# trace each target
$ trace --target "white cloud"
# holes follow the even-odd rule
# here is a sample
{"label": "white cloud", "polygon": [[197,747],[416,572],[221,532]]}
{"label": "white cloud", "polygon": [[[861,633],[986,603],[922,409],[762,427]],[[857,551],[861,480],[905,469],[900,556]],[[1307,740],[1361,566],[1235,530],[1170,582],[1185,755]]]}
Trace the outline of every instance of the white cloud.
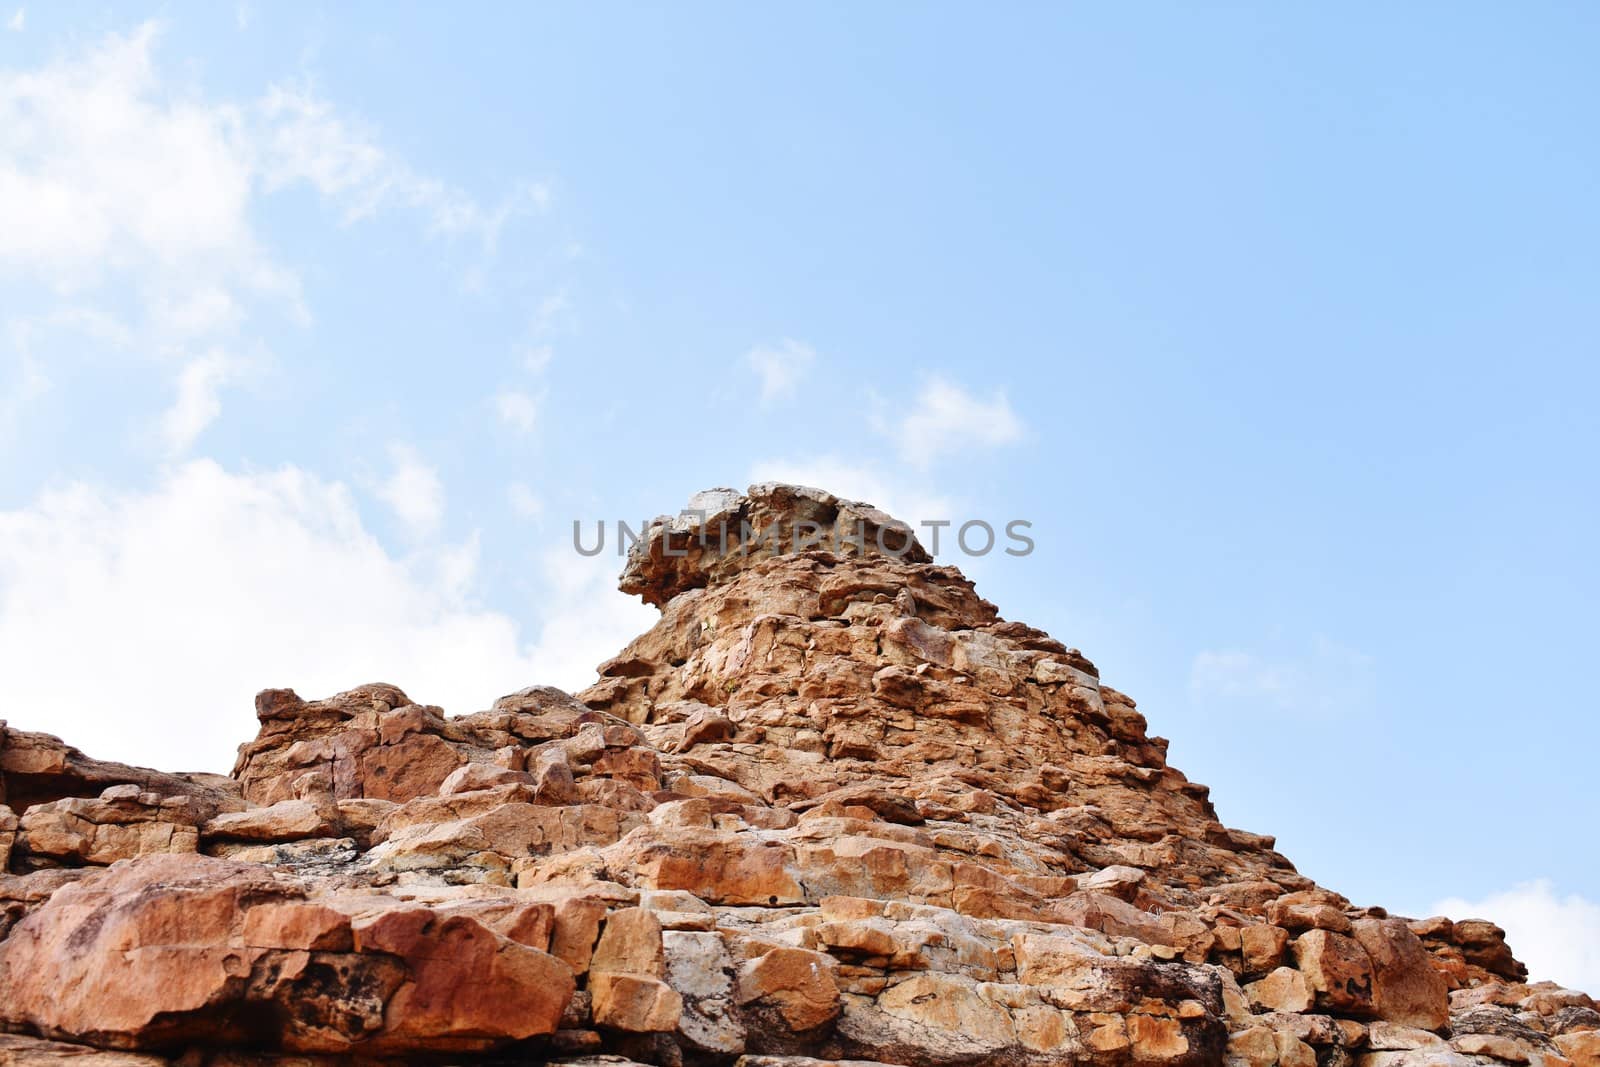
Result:
{"label": "white cloud", "polygon": [[746,355],[745,360],[760,379],[761,400],[764,405],[793,394],[798,384],[815,360],[815,351],[804,343],[790,339],[784,339],[773,345],[762,345],[752,349]]}
{"label": "white cloud", "polygon": [[1319,636],[1304,649],[1292,649],[1266,654],[1235,649],[1201,651],[1192,660],[1189,681],[1190,696],[1200,705],[1217,710],[1287,712],[1311,715],[1331,715],[1363,709],[1370,697],[1372,660],[1368,655]]}
{"label": "white cloud", "polygon": [[218,395],[220,387],[237,375],[240,366],[238,361],[221,352],[214,352],[189,362],[178,375],[176,400],[162,415],[161,428],[169,452],[176,454],[184,452],[205,428],[220,415],[221,403]]}
{"label": "white cloud", "polygon": [[552,361],[554,354],[552,346],[545,344],[532,344],[524,347],[521,351],[521,362],[525,370],[532,375],[542,375]]}
{"label": "white cloud", "polygon": [[166,92],[152,63],[156,26],[148,23],[130,35],[111,35],[79,56],[29,71],[0,71],[0,268],[44,280],[59,289],[81,290],[108,273],[127,272],[159,287],[190,279],[203,270],[215,276],[248,277],[261,269],[262,261],[246,216],[252,176],[241,138],[239,112]]}
{"label": "white cloud", "polygon": [[183,444],[221,411],[222,376],[209,353],[253,347],[264,315],[309,323],[298,277],[268,252],[256,218],[264,195],[294,185],[309,185],[351,222],[391,210],[417,217],[427,233],[477,239],[492,249],[508,219],[544,208],[549,191],[534,183],[520,183],[493,207],[414,168],[388,150],[362,121],[342,113],[304,86],[270,86],[256,99],[239,103],[209,98],[157,64],[160,25],[150,21],[127,33],[113,33],[36,67],[0,70],[0,282],[34,289],[6,323],[9,338],[26,332],[33,360],[83,358],[71,316],[94,316],[112,323],[123,339],[115,350],[173,378],[182,403],[162,416],[158,428],[166,442]]}
{"label": "white cloud", "polygon": [[474,607],[466,597],[477,553],[472,541],[433,558],[394,559],[364,527],[349,489],[292,468],[238,475],[201,459],[175,467],[149,492],[115,492],[81,484],[45,493],[23,509],[0,512],[0,676],[6,681],[6,718],[17,728],[54,732],[95,755],[168,768],[227,770],[237,744],[255,736],[251,697],[258,688],[289,685],[310,698],[376,679],[394,682],[416,698],[460,713],[486,707],[496,696],[539,682],[578,686],[593,680],[593,668],[654,619],[655,613],[612,589],[570,549],[544,562],[546,622],[532,645],[510,616]]}
{"label": "white cloud", "polygon": [[514,216],[544,209],[550,200],[547,187],[537,183],[521,183],[495,207],[488,209],[464,191],[416,171],[382,147],[374,131],[360,120],[343,116],[306,86],[271,86],[258,106],[262,122],[259,150],[264,181],[268,191],[299,182],[309,183],[328,199],[342,206],[347,223],[370,217],[391,204],[423,213],[430,231],[447,235],[472,234],[492,248],[506,222]]}
{"label": "white cloud", "polygon": [[25,349],[19,352],[14,372],[0,365],[0,446],[5,446],[9,437],[15,430],[22,416],[33,402],[49,390],[51,383],[36,360]]}
{"label": "white cloud", "polygon": [[531,432],[537,424],[542,397],[529,394],[519,390],[507,388],[498,392],[494,398],[495,409],[501,421],[516,431],[525,434]]}
{"label": "white cloud", "polygon": [[507,491],[507,499],[514,512],[524,518],[537,518],[543,513],[544,505],[542,498],[527,484],[519,482],[509,485]]}
{"label": "white cloud", "polygon": [[26,9],[19,7],[7,21],[7,28],[14,32],[20,32],[24,30],[26,19]]}
{"label": "white cloud", "polygon": [[402,443],[394,443],[389,447],[392,469],[390,475],[377,489],[377,495],[386,502],[414,536],[425,536],[435,531],[444,515],[444,489],[436,468],[426,463],[412,446]]}
{"label": "white cloud", "polygon": [[1573,893],[1559,897],[1550,881],[1542,879],[1523,883],[1476,901],[1450,897],[1435,904],[1432,912],[1456,919],[1485,918],[1504,928],[1510,948],[1529,968],[1531,980],[1552,980],[1568,987],[1589,990],[1600,989],[1600,904]]}
{"label": "white cloud", "polygon": [[544,619],[529,655],[541,680],[572,691],[596,681],[595,668],[660,619],[659,612],[633,597],[620,594],[615,586],[623,563],[611,550],[585,558],[568,542],[545,551],[539,558],[538,570],[543,586],[541,603]]}
{"label": "white cloud", "polygon": [[957,384],[936,377],[927,382],[918,394],[914,407],[903,418],[880,423],[879,429],[893,437],[903,460],[921,467],[929,467],[941,456],[1014,443],[1022,438],[1023,422],[1012,409],[1003,391],[997,390],[985,401]]}
{"label": "white cloud", "polygon": [[536,335],[543,335],[554,331],[565,322],[569,326],[572,309],[571,300],[564,289],[543,297],[534,310],[530,324],[530,331]]}

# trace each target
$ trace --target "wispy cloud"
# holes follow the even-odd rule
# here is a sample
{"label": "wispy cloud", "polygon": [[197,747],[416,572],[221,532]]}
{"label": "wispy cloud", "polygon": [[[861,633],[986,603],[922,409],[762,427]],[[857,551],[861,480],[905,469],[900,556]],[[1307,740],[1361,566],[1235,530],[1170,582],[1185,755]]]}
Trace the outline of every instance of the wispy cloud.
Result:
{"label": "wispy cloud", "polygon": [[793,395],[799,383],[815,361],[817,355],[810,346],[792,339],[784,339],[772,344],[759,345],[746,353],[745,361],[759,378],[761,403],[768,404]]}
{"label": "wispy cloud", "polygon": [[1320,636],[1311,640],[1306,648],[1262,652],[1233,648],[1201,651],[1192,660],[1188,687],[1195,702],[1212,710],[1246,712],[1263,711],[1326,715],[1363,709],[1370,696],[1372,659],[1359,651]]}
{"label": "wispy cloud", "polygon": [[554,355],[553,347],[549,344],[540,343],[524,345],[519,349],[522,368],[528,373],[535,376],[542,375],[552,362]]}
{"label": "wispy cloud", "polygon": [[[34,361],[74,358],[75,323],[88,314],[114,323],[125,340],[116,351],[170,377],[179,401],[159,417],[156,429],[167,447],[186,448],[221,414],[223,391],[238,380],[213,353],[250,348],[267,320],[310,323],[299,277],[269,251],[257,219],[263,195],[295,185],[310,186],[349,223],[390,211],[411,215],[425,234],[472,238],[491,250],[510,218],[543,209],[549,192],[539,183],[519,183],[492,206],[415,168],[386,148],[368,124],[340,112],[304,85],[268,87],[259,98],[243,103],[212,99],[178,83],[156,62],[162,27],[150,21],[127,33],[114,33],[34,68],[0,70],[0,278],[37,291],[7,323],[6,337],[26,334]],[[20,30],[25,14],[20,8],[10,24]]]}
{"label": "wispy cloud", "polygon": [[928,467],[942,457],[1012,444],[1022,439],[1025,424],[1012,408],[1003,390],[996,389],[986,398],[976,395],[961,385],[940,377],[933,377],[922,387],[910,409],[898,419],[878,419],[878,428],[893,439],[903,460],[919,467]]}
{"label": "wispy cloud", "polygon": [[522,182],[498,203],[489,208],[459,188],[419,172],[387,150],[368,123],[342,114],[307,85],[271,86],[258,106],[261,123],[258,149],[263,180],[268,191],[302,181],[309,184],[330,201],[341,206],[346,223],[368,218],[389,207],[418,211],[429,231],[446,235],[474,235],[491,248],[497,243],[502,227],[513,217],[542,210],[549,204],[549,187],[537,182]]}
{"label": "wispy cloud", "polygon": [[240,361],[223,352],[215,351],[191,360],[178,374],[176,396],[172,404],[161,416],[161,429],[168,451],[175,454],[185,452],[203,430],[219,416],[221,409],[220,388],[239,374],[241,367]]}
{"label": "wispy cloud", "polygon": [[7,21],[7,29],[13,32],[21,32],[25,29],[26,19],[26,9],[19,7]]}
{"label": "wispy cloud", "polygon": [[507,499],[513,511],[520,517],[530,519],[539,517],[544,512],[544,501],[527,483],[517,482],[507,486]]}
{"label": "wispy cloud", "polygon": [[494,403],[497,414],[502,423],[519,433],[526,434],[534,430],[538,422],[542,396],[515,389],[507,388],[500,391],[494,396]]}
{"label": "wispy cloud", "polygon": [[434,532],[442,521],[444,510],[444,487],[436,468],[423,460],[414,447],[404,443],[397,442],[390,445],[389,451],[392,465],[389,475],[377,488],[377,494],[406,526],[414,536],[424,536]]}

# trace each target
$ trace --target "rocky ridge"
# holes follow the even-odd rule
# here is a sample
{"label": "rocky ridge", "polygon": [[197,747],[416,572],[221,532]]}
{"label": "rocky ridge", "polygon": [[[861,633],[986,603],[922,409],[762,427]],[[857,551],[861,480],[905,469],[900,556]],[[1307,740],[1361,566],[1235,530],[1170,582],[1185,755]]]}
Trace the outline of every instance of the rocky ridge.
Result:
{"label": "rocky ridge", "polygon": [[1081,653],[1022,623],[1004,621],[955,568],[938,565],[884,513],[816,490],[771,484],[700,494],[686,514],[657,521],[628,557],[621,588],[661,608],[660,622],[604,665],[587,691],[528,688],[455,719],[389,685],[366,685],[321,701],[269,689],[256,698],[260,728],[229,776],[168,774],[90,759],[50,736],[0,728],[0,941],[0,1064],[312,1064],[372,1061],[815,1067],[826,1063],[922,1065],[1193,1064],[1304,1067],[1506,1064],[1600,1067],[1600,1010],[1586,994],[1527,980],[1499,929],[1484,920],[1408,919],[1358,905],[1298,874],[1269,837],[1221,825],[1206,790],[1166,763],[1166,744]]}

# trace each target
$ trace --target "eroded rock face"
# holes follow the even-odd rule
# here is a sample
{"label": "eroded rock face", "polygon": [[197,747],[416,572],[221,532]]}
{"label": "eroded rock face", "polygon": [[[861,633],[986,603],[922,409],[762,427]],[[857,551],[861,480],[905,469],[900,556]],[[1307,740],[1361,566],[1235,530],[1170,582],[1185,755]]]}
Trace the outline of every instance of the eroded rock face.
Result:
{"label": "eroded rock face", "polygon": [[180,1047],[199,1036],[220,1046],[266,1044],[290,1050],[324,1052],[482,1049],[555,1030],[574,987],[570,968],[544,951],[509,938],[464,908],[419,906],[364,890],[326,893],[264,865],[165,855],[120,863],[60,890],[12,930],[0,951],[0,987],[11,992],[3,1009],[5,1020],[48,1036],[133,1048]]}
{"label": "eroded rock face", "polygon": [[660,622],[601,668],[599,682],[576,696],[536,686],[458,719],[381,684],[310,702],[285,689],[259,695],[260,734],[243,747],[231,781],[95,762],[49,737],[0,730],[0,961],[0,1061],[270,1063],[305,1057],[585,1062],[804,1067],[821,1064],[1066,1065],[1589,1063],[1600,1053],[1600,1010],[1579,992],[1529,985],[1498,928],[1483,920],[1401,919],[1351,902],[1298,874],[1269,837],[1223,826],[1201,787],[1167,764],[1165,743],[1079,652],[997,613],[955,569],[938,565],[885,514],[814,489],[768,485],[700,494],[692,514],[658,521],[629,557],[621,584],[662,610]]}

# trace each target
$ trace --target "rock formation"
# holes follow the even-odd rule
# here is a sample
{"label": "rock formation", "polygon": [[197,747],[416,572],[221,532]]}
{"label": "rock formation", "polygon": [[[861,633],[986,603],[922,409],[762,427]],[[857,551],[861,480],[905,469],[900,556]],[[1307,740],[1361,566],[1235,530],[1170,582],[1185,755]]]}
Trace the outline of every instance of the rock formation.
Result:
{"label": "rock formation", "polygon": [[257,698],[260,734],[242,747],[232,777],[166,774],[92,760],[46,735],[0,731],[0,1064],[314,1064],[360,1061],[701,1065],[1238,1065],[1303,1067],[1505,1064],[1600,1067],[1600,1012],[1584,993],[1526,981],[1500,930],[1484,920],[1406,919],[1353,903],[1299,875],[1269,837],[1221,825],[1202,787],[1174,768],[1132,700],[1104,684],[1083,654],[1022,623],[1004,621],[955,568],[937,565],[888,515],[813,489],[766,485],[700,495],[694,513],[657,521],[628,558],[621,586],[661,609],[660,622],[600,668],[599,682],[577,695],[537,686],[455,719],[389,685],[367,685],[321,701],[269,689]]}

